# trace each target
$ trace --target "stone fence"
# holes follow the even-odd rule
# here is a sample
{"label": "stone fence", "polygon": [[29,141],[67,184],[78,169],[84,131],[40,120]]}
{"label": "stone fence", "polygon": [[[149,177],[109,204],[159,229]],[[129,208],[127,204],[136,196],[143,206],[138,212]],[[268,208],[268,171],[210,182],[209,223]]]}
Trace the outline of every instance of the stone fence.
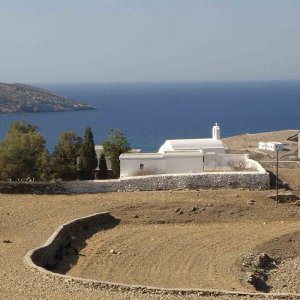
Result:
{"label": "stone fence", "polygon": [[23,193],[46,194],[71,194],[94,193],[116,192],[139,191],[173,190],[178,189],[189,189],[193,190],[200,189],[238,188],[257,189],[268,189],[270,185],[269,173],[265,172],[204,172],[206,173],[188,174],[164,175],[157,175],[134,177],[129,177],[121,179],[111,180],[79,181],[53,182],[0,182],[0,193]]}
{"label": "stone fence", "polygon": [[[112,227],[119,222],[108,213],[104,212],[105,213],[99,213],[75,220],[60,226],[57,229],[43,246],[34,250],[28,252],[25,260],[30,266],[43,268],[48,270],[52,270],[65,258],[68,251],[73,251],[71,255],[75,258],[81,248],[83,248],[82,243],[96,232],[106,228],[108,224]],[[76,253],[74,253],[74,249],[76,249]]]}
{"label": "stone fence", "polygon": [[[300,168],[300,161],[281,161],[279,160],[278,164],[279,168],[288,168],[293,169]],[[276,167],[276,162],[275,160],[273,161],[260,161],[259,163],[265,168],[271,168]]]}

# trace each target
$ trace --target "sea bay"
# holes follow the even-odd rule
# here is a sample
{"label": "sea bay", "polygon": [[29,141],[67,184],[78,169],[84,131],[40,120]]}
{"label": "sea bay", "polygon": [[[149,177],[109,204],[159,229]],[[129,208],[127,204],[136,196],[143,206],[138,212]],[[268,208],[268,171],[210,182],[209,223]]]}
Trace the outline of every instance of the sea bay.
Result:
{"label": "sea bay", "polygon": [[162,83],[110,83],[32,84],[58,94],[95,106],[96,110],[50,113],[28,113],[4,115],[0,115],[0,139],[4,138],[10,123],[17,120],[24,120],[37,125],[47,141],[48,150],[52,151],[62,131],[73,131],[82,136],[85,127],[89,126],[93,129],[95,143],[99,144],[107,137],[110,128],[121,129],[133,147],[141,148],[145,151],[156,151],[165,139],[210,137],[211,127],[216,121],[220,124],[222,137],[246,133],[251,133],[290,129],[300,129],[300,81],[254,81],[252,82],[184,82]]}

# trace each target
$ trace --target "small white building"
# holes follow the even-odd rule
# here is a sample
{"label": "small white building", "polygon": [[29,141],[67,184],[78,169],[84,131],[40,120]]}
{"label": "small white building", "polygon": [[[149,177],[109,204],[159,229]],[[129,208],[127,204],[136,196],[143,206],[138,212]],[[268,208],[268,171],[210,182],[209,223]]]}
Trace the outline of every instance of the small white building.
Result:
{"label": "small white building", "polygon": [[226,154],[224,146],[220,138],[220,128],[216,123],[212,129],[212,138],[196,139],[166,140],[157,153],[125,153],[120,156],[120,176],[125,177],[149,175],[162,174],[173,174],[200,173],[206,171],[215,171],[232,170],[232,166],[236,164],[240,166],[243,164],[246,168],[252,168],[255,162],[248,159],[248,154]]}
{"label": "small white building", "polygon": [[275,151],[283,151],[284,149],[284,145],[282,143],[278,142],[259,142],[258,144],[258,148],[262,150]]}

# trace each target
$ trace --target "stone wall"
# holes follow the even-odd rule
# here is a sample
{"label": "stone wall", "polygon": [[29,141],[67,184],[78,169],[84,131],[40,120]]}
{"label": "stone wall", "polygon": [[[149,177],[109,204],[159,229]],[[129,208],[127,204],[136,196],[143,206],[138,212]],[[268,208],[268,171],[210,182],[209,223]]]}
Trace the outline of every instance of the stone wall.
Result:
{"label": "stone wall", "polygon": [[75,220],[60,226],[58,228],[43,246],[29,252],[28,253],[25,259],[28,264],[35,267],[37,266],[45,269],[52,270],[61,260],[68,249],[79,251],[81,243],[96,232],[106,227],[104,225],[117,223],[115,218],[108,213],[98,213],[79,219]]}
{"label": "stone wall", "polygon": [[64,183],[62,182],[49,182],[17,181],[0,181],[0,193],[13,194],[48,194],[63,193],[65,189],[64,187]]}
{"label": "stone wall", "polygon": [[[300,161],[281,161],[279,160],[278,164],[279,168],[289,168],[293,169],[300,168]],[[265,168],[272,168],[276,167],[276,161],[261,161],[260,164]]]}
{"label": "stone wall", "polygon": [[218,189],[219,188],[238,188],[261,189],[269,188],[269,173],[247,172],[210,172],[205,173],[186,175],[162,175],[138,177],[133,178],[133,177],[120,180],[123,190],[127,191],[142,190],[148,191],[155,190],[191,189],[192,190],[204,188]]}
{"label": "stone wall", "polygon": [[152,191],[161,190],[190,189],[192,190],[210,188],[208,189],[231,188],[266,189],[270,187],[269,173],[265,172],[205,172],[207,173],[191,174],[165,175],[156,175],[136,177],[132,177],[115,180],[81,181],[74,181],[53,183],[23,182],[0,182],[0,193],[23,193],[46,194],[71,194],[94,193],[133,191]]}

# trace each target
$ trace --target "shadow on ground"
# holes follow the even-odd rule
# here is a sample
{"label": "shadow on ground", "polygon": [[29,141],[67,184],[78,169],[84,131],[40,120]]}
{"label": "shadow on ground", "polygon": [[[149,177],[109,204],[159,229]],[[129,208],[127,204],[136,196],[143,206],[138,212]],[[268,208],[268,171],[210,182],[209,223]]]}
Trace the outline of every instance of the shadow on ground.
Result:
{"label": "shadow on ground", "polygon": [[43,267],[48,270],[56,273],[65,274],[76,264],[80,255],[81,257],[80,251],[87,246],[86,241],[92,236],[98,232],[111,229],[117,226],[121,221],[111,216],[109,222],[105,223],[96,223],[92,225],[87,225],[83,227],[82,231],[68,237],[62,244],[59,248],[54,255],[52,262],[47,262]]}

